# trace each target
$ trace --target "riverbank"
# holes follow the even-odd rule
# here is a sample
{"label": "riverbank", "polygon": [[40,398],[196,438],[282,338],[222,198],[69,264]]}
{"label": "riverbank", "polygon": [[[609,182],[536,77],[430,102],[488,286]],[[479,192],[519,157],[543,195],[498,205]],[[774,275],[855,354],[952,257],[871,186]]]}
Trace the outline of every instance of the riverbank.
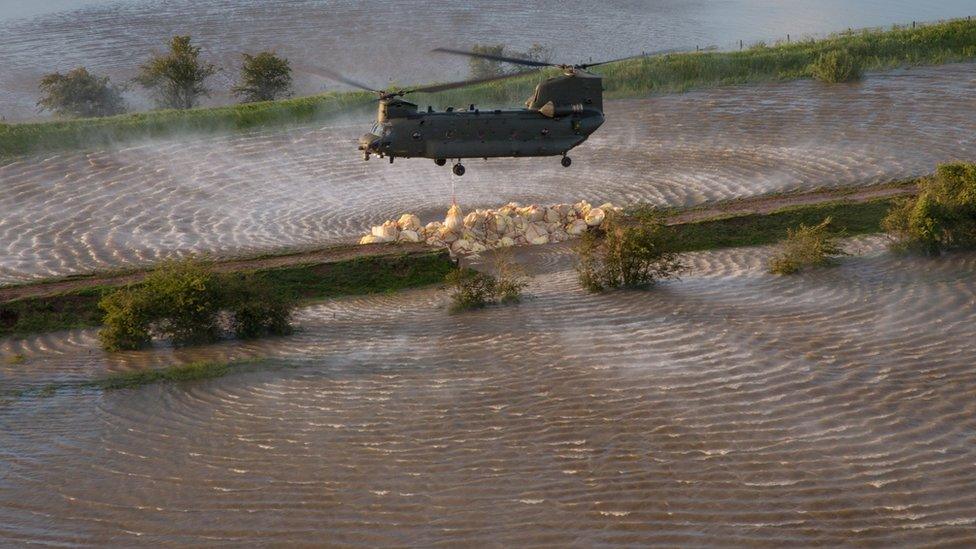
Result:
{"label": "riverbank", "polygon": [[[849,50],[864,70],[873,71],[909,66],[942,64],[976,59],[976,22],[966,19],[920,26],[845,32],[823,39],[753,46],[742,51],[726,52],[716,51],[679,53],[635,58],[593,69],[605,77],[606,97],[611,98],[639,97],[647,95],[680,92],[717,86],[810,78],[810,66],[823,53],[839,49]],[[270,102],[180,111],[153,111],[107,118],[0,125],[0,160],[49,151],[93,148],[189,133],[198,134],[243,131],[259,128],[307,123],[326,119],[339,113],[359,112],[368,117],[373,95],[361,92],[327,94]],[[518,105],[530,94],[541,76],[534,75],[434,94],[413,96],[418,103],[439,106],[477,104],[487,106]]]}
{"label": "riverbank", "polygon": [[[454,265],[445,251],[416,247],[375,246],[356,251],[349,245],[334,249],[315,250],[303,253],[242,259],[212,263],[216,272],[252,272],[276,290],[304,302],[343,296],[390,292],[440,283]],[[149,271],[100,274],[38,284],[0,288],[0,337],[19,336],[28,334],[100,326],[102,315],[97,303],[103,296],[121,286],[139,283]]]}
{"label": "riverbank", "polygon": [[[867,187],[830,189],[801,193],[789,193],[716,203],[687,210],[669,210],[664,213],[675,230],[679,252],[769,244],[784,238],[787,228],[803,223],[810,225],[832,216],[834,228],[851,236],[881,232],[880,223],[894,199],[914,193],[915,181],[908,181]],[[213,262],[217,272],[255,272],[279,290],[306,301],[350,295],[388,292],[440,283],[453,265],[445,250],[434,250],[419,244],[348,246]],[[102,316],[97,304],[102,296],[120,286],[139,283],[148,271],[131,271],[99,274],[0,288],[0,337],[20,336],[35,333],[99,326]],[[640,213],[642,207],[632,208],[632,213]]]}

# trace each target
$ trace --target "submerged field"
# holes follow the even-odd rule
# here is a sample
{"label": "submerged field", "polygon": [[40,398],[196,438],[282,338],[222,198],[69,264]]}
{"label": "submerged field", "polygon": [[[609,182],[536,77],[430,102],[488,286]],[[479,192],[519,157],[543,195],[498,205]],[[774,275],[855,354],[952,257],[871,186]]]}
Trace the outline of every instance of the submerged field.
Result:
{"label": "submerged field", "polygon": [[[823,53],[840,49],[849,51],[865,71],[976,60],[976,21],[958,20],[924,26],[850,32],[819,40],[802,40],[772,45],[753,45],[747,51],[719,52],[694,52],[654,56],[624,61],[595,69],[605,77],[605,87],[609,97],[624,98],[726,85],[806,78],[811,76],[811,66]],[[187,133],[207,133],[311,122],[341,114],[366,115],[372,103],[370,93],[355,92],[327,94],[268,103],[178,111],[157,111],[100,119],[0,125],[0,162],[21,155],[53,150],[86,149]],[[417,97],[418,102],[442,107],[473,103],[490,107],[520,104],[530,94],[541,77],[532,76]]]}
{"label": "submerged field", "polygon": [[[891,254],[875,231],[887,197],[855,206],[826,205],[687,225],[680,229],[688,271],[649,290],[587,294],[578,286],[569,243],[515,249],[531,280],[521,303],[448,315],[449,293],[439,285],[389,291],[440,277],[447,264],[435,255],[419,273],[394,265],[357,264],[334,277],[307,267],[266,273],[277,284],[311,298],[298,311],[292,336],[104,354],[91,321],[56,332],[0,338],[0,545],[136,545],[525,546],[976,546],[976,345],[976,253],[951,253],[935,259]],[[607,126],[576,151],[570,170],[542,158],[469,163],[464,179],[428,162],[362,163],[354,148],[367,118],[233,134],[149,140],[0,161],[0,286],[113,269],[137,269],[164,258],[189,254],[259,256],[348,242],[381,220],[415,211],[426,221],[442,217],[453,196],[465,207],[586,201],[677,208],[819,188],[858,187],[930,174],[939,162],[976,160],[976,103],[971,62],[873,73],[861,84],[830,86],[804,79],[609,101]],[[784,277],[766,272],[775,236],[797,221],[816,222],[828,214],[850,233],[839,266]],[[701,57],[674,84],[791,78],[791,47]],[[204,27],[225,25],[229,9],[265,7],[269,28],[284,29],[276,15],[310,3],[203,0],[192,3]],[[565,40],[595,42],[590,28],[567,34],[577,17],[543,1],[524,8],[559,18],[553,27]],[[644,20],[626,21],[622,11],[603,9],[596,17],[616,22],[622,37],[646,35]],[[517,35],[527,13],[496,10],[499,37]],[[95,31],[66,19],[57,38],[63,50]],[[380,21],[364,2],[337,3],[335,11],[362,10],[362,20]],[[165,22],[191,2],[175,0],[157,15]],[[132,7],[113,14],[109,27],[143,13]],[[801,7],[819,21],[826,3]],[[664,1],[634,7],[653,16]],[[899,9],[888,0],[874,4],[875,11]]]}
{"label": "submerged field", "polygon": [[296,336],[238,345],[102,356],[89,329],[0,344],[0,352],[24,355],[21,365],[0,365],[0,383],[15,390],[79,383],[119,372],[183,362],[264,359],[215,379],[110,391],[67,387],[1,404],[0,540],[95,544],[287,542],[369,546],[398,544],[694,544],[970,544],[975,539],[974,412],[974,255],[960,253],[937,260],[892,257],[877,239],[854,239],[840,267],[790,278],[765,274],[766,247],[691,254],[692,272],[653,291],[588,295],[577,288],[565,247],[525,248],[519,258],[535,277],[524,303],[459,316],[446,314],[447,294],[435,289],[332,301],[303,310]]}

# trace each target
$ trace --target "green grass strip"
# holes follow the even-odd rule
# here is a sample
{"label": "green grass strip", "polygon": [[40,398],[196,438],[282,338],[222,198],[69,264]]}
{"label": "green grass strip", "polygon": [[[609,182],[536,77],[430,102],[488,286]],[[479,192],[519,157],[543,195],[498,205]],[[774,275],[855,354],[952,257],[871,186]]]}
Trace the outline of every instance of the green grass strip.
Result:
{"label": "green grass strip", "polygon": [[[266,280],[274,290],[305,301],[348,296],[390,292],[442,283],[453,265],[445,251],[437,250],[424,253],[400,254],[358,258],[339,262],[290,266],[253,271],[256,275]],[[80,328],[101,326],[102,313],[98,306],[100,298],[115,290],[114,287],[100,286],[49,296],[21,299],[0,304],[0,337],[16,336]]]}
{"label": "green grass strip", "polygon": [[765,245],[777,242],[786,237],[788,228],[794,228],[800,224],[811,226],[818,224],[828,217],[832,218],[832,229],[850,236],[877,233],[881,232],[881,222],[895,199],[885,198],[861,203],[836,202],[790,207],[765,214],[750,214],[688,223],[674,226],[678,249],[683,252],[735,247]]}
{"label": "green grass strip", "polygon": [[230,362],[208,361],[201,361],[171,366],[164,368],[115,373],[88,381],[51,383],[40,387],[0,392],[0,404],[5,404],[14,399],[29,397],[50,397],[62,390],[86,390],[91,389],[109,391],[137,388],[158,383],[181,383],[219,378],[233,372],[248,371],[269,365],[267,359],[231,361]]}

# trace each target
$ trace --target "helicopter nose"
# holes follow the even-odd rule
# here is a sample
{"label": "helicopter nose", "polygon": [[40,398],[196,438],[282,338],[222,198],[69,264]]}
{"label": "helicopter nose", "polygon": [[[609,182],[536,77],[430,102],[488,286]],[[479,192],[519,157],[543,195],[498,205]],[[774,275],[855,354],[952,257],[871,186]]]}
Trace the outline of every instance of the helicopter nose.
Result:
{"label": "helicopter nose", "polygon": [[366,151],[377,150],[379,146],[379,141],[380,137],[376,135],[371,133],[367,133],[359,139],[359,150]]}

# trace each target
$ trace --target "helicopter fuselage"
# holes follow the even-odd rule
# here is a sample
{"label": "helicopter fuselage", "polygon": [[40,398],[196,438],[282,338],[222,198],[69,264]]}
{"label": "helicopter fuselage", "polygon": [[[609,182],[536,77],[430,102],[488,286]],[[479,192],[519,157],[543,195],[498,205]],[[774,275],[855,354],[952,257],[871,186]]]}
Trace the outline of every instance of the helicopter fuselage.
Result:
{"label": "helicopter fuselage", "polygon": [[[547,116],[538,110],[524,109],[502,110],[481,110],[474,108],[441,112],[418,112],[388,116],[360,140],[360,148],[365,152],[387,157],[445,159],[565,155],[568,151],[582,143],[604,123],[603,113],[576,105],[560,116]],[[400,110],[409,105],[401,101],[395,107]]]}
{"label": "helicopter fuselage", "polygon": [[459,160],[453,169],[456,175],[464,175],[461,159],[470,158],[563,156],[562,165],[568,167],[572,160],[565,154],[583,142],[604,123],[601,77],[569,67],[565,74],[549,78],[539,84],[523,109],[503,109],[483,110],[471,105],[467,109],[436,112],[430,107],[425,111],[395,95],[388,95],[381,98],[373,131],[360,139],[359,147],[367,161],[372,153],[393,160],[397,158],[432,158],[439,166],[451,159]]}

